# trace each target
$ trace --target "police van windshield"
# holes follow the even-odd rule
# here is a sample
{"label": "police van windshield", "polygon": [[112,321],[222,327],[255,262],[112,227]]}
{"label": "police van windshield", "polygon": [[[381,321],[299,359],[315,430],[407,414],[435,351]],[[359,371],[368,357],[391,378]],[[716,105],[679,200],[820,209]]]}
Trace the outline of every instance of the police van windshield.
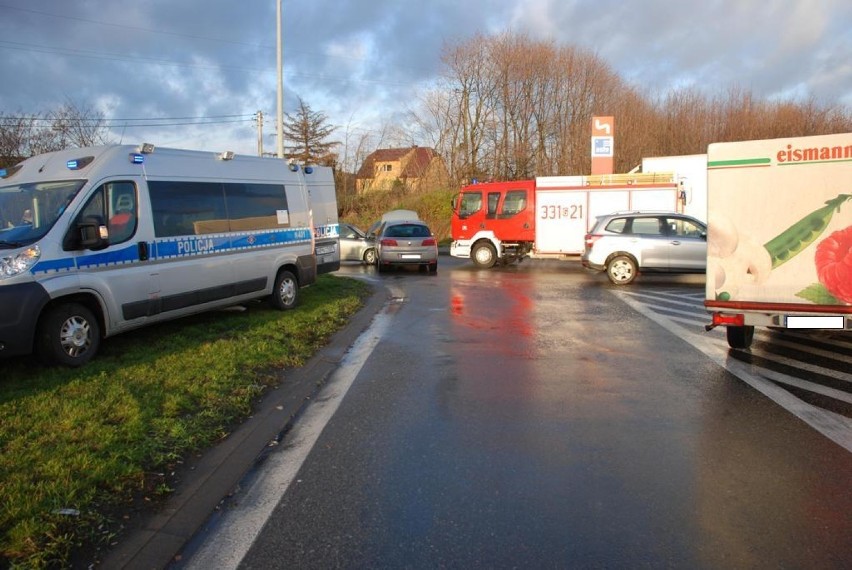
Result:
{"label": "police van windshield", "polygon": [[0,248],[5,249],[26,246],[39,240],[51,229],[64,210],[86,182],[85,180],[68,180],[66,181],[27,183],[0,187]]}

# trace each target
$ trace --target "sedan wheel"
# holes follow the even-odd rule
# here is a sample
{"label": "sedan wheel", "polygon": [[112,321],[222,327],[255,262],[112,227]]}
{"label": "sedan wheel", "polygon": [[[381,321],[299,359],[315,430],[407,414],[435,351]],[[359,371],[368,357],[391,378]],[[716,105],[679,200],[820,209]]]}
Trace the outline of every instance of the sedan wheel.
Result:
{"label": "sedan wheel", "polygon": [[372,265],[376,264],[377,258],[376,250],[372,248],[365,251],[363,256],[363,260],[365,264]]}

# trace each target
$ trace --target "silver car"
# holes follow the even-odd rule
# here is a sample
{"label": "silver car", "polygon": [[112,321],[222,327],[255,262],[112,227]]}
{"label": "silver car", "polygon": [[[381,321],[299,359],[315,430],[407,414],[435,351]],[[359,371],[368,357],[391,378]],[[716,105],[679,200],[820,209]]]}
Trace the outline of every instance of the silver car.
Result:
{"label": "silver car", "polygon": [[581,259],[584,267],[598,271],[605,271],[611,282],[617,285],[630,284],[640,272],[685,273],[704,273],[706,269],[707,230],[705,224],[694,218],[683,214],[670,212],[630,212],[626,213],[616,213],[598,217],[594,227],[585,237],[585,248]]}
{"label": "silver car", "polygon": [[353,225],[345,223],[340,223],[340,257],[341,261],[358,261],[371,265],[375,264],[377,258],[375,241],[369,237],[361,230]]}
{"label": "silver car", "polygon": [[432,274],[437,271],[438,256],[437,241],[426,224],[421,221],[391,221],[383,223],[378,229],[376,239],[378,259],[378,270],[382,272],[394,266],[416,265],[422,270],[428,269]]}

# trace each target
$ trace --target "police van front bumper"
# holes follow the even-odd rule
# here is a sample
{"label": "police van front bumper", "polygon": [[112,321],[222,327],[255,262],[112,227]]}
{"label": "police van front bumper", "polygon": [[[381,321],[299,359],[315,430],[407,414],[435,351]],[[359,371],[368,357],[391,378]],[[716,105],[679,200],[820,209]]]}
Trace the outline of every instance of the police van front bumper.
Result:
{"label": "police van front bumper", "polygon": [[40,284],[33,282],[14,284],[0,286],[0,307],[4,307],[0,314],[0,358],[28,354],[32,352],[38,317],[39,313],[49,300],[49,295]]}

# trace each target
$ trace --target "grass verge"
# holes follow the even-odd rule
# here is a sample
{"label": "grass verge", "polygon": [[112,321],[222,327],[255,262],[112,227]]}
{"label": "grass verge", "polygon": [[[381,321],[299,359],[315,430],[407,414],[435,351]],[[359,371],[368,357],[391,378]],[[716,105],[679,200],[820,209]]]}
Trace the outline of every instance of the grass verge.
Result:
{"label": "grass verge", "polygon": [[304,290],[298,308],[282,313],[261,302],[247,304],[244,310],[217,311],[149,327],[106,340],[94,361],[77,370],[41,367],[28,359],[0,360],[0,498],[0,567],[67,567],[76,550],[111,544],[121,521],[114,520],[122,508],[141,499],[150,502],[171,492],[166,474],[189,453],[202,450],[228,434],[228,428],[247,416],[266,388],[287,381],[282,369],[302,366],[360,308],[369,292],[365,283],[328,275]]}

